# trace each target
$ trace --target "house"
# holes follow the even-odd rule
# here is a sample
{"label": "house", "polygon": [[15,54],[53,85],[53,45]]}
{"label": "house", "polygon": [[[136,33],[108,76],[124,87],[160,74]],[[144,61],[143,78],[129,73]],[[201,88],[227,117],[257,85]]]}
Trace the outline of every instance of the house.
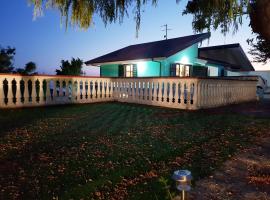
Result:
{"label": "house", "polygon": [[246,71],[254,71],[253,67],[239,44],[235,44],[209,47],[199,48],[199,44],[210,37],[210,33],[202,33],[204,34],[199,34],[176,38],[128,46],[126,47],[96,58],[86,62],[86,65],[100,66],[100,73],[101,77],[187,77],[226,76],[227,72],[231,71],[235,72]]}

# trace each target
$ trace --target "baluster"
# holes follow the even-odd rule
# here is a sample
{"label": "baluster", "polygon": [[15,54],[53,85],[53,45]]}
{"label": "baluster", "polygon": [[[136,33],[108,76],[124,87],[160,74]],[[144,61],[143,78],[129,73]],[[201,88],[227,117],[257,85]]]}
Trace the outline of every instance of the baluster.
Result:
{"label": "baluster", "polygon": [[98,82],[96,79],[94,82],[94,91],[93,89],[95,98],[96,100],[98,97]]}
{"label": "baluster", "polygon": [[88,79],[86,79],[85,84],[85,98],[88,99],[89,95],[89,83]]}
{"label": "baluster", "polygon": [[166,92],[170,94],[168,96],[169,100],[168,102],[171,103],[169,104],[173,103],[174,96],[173,93],[174,92],[173,89],[173,84],[174,84],[172,80],[170,80],[169,83],[169,87],[167,89],[169,90]]}
{"label": "baluster", "polygon": [[153,91],[152,98],[154,102],[157,101],[157,83],[158,85],[157,80],[153,79],[153,89],[152,93]]}
{"label": "baluster", "polygon": [[66,88],[66,95],[69,101],[70,100],[72,99],[72,89],[73,85],[72,87],[72,81],[70,80],[66,80],[66,85],[67,83]]}
{"label": "baluster", "polygon": [[0,107],[3,107],[5,105],[4,100],[5,96],[4,95],[4,88],[3,90],[4,84],[3,83],[4,79],[0,77]]}
{"label": "baluster", "polygon": [[100,81],[99,83],[100,97],[102,100],[104,90],[103,85],[103,81]]}
{"label": "baluster", "polygon": [[193,105],[194,103],[195,89],[195,85],[193,81],[192,84],[191,82],[189,88],[190,86],[190,104]]}
{"label": "baluster", "polygon": [[11,78],[11,76],[8,80],[8,96],[7,94],[8,98],[8,104],[6,105],[11,106],[15,105],[14,104],[13,101],[13,94],[12,87],[12,83],[14,79]]}
{"label": "baluster", "polygon": [[100,83],[98,79],[97,84],[97,99],[100,99],[101,93],[100,87]]}
{"label": "baluster", "polygon": [[186,93],[188,93],[187,88],[187,84],[185,81],[184,86],[184,95],[183,93],[184,104],[187,104],[187,100],[188,102],[187,98],[188,94]]}
{"label": "baluster", "polygon": [[13,106],[16,106],[18,103],[17,104],[18,100],[18,80],[15,79],[17,78],[13,78],[12,83],[11,81],[12,96],[12,102]]}
{"label": "baluster", "polygon": [[49,92],[49,96],[48,100],[51,102],[54,100],[55,86],[54,82],[51,78],[49,81],[48,79],[48,84],[49,88],[48,86]]}
{"label": "baluster", "polygon": [[109,100],[112,96],[112,84],[113,84],[112,80],[108,79],[107,84],[108,82],[108,94]]}
{"label": "baluster", "polygon": [[3,102],[5,106],[7,106],[10,100],[9,99],[9,93],[8,95],[9,91],[9,83],[8,79],[5,78],[2,82],[3,86]]}
{"label": "baluster", "polygon": [[73,96],[73,100],[75,100],[75,102],[78,98],[78,82],[76,79],[73,83],[72,92]]}
{"label": "baluster", "polygon": [[40,101],[43,105],[44,104],[46,103],[47,95],[47,90],[48,90],[47,86],[47,82],[45,78],[40,78]]}
{"label": "baluster", "polygon": [[130,86],[130,82],[129,81],[131,80],[127,80],[126,85],[126,89],[127,99],[131,98],[130,97],[129,92]]}
{"label": "baluster", "polygon": [[124,80],[121,80],[120,85],[120,89],[119,87],[120,91],[119,89],[120,93],[120,97],[122,100],[123,96],[123,82],[122,81]]}
{"label": "baluster", "polygon": [[54,98],[53,99],[54,103],[56,103],[56,100],[59,94],[60,93],[56,90],[58,90],[57,81],[58,80],[53,79],[54,86],[54,90],[53,94]]}
{"label": "baluster", "polygon": [[114,97],[114,100],[118,100],[118,96],[117,87],[118,82],[116,78],[114,81],[114,89],[113,93]]}
{"label": "baluster", "polygon": [[138,84],[137,80],[134,80],[134,86],[133,99],[136,101],[138,97],[137,98],[138,92]]}
{"label": "baluster", "polygon": [[78,99],[80,102],[83,98],[83,83],[81,79],[79,82],[78,80],[79,88],[79,92]]}
{"label": "baluster", "polygon": [[60,97],[60,81],[59,80],[55,80],[55,94],[56,92],[55,97]]}
{"label": "baluster", "polygon": [[122,84],[122,98],[126,98],[126,83],[125,80]]}
{"label": "baluster", "polygon": [[0,107],[3,107],[4,105],[4,97],[5,99],[4,94],[4,87],[3,89],[4,86],[3,81],[4,81],[3,77],[2,79],[0,75]]}
{"label": "baluster", "polygon": [[141,99],[142,95],[142,91],[141,90],[142,86],[140,80],[138,83],[138,99]]}
{"label": "baluster", "polygon": [[142,87],[142,99],[145,100],[146,98],[145,99],[146,95],[146,85],[144,81],[143,81],[141,85]]}
{"label": "baluster", "polygon": [[180,80],[177,85],[177,93],[178,97],[177,98],[179,99],[177,100],[178,104],[181,104],[182,94],[182,83]]}
{"label": "baluster", "polygon": [[167,102],[167,91],[168,87],[167,89],[167,83],[169,82],[163,82],[163,103]]}
{"label": "baluster", "polygon": [[40,96],[41,90],[40,83],[39,79],[36,79],[34,83],[34,95],[36,96],[33,96],[33,101],[37,103],[40,103]]}
{"label": "baluster", "polygon": [[153,101],[153,92],[152,94],[153,90],[153,79],[151,79],[149,83],[149,101]]}
{"label": "baluster", "polygon": [[103,95],[105,99],[107,96],[107,82],[104,78],[103,83]]}
{"label": "baluster", "polygon": [[160,99],[161,94],[160,96],[161,91],[160,93],[160,88],[162,84],[159,80],[158,80],[156,84],[156,101],[158,101],[159,102],[161,98]]}
{"label": "baluster", "polygon": [[174,103],[175,103],[176,95],[176,83],[174,82],[172,82],[172,90],[171,95],[172,93],[171,98],[171,102]]}
{"label": "baluster", "polygon": [[133,97],[133,90],[132,92],[133,88],[133,79],[131,79],[129,83],[129,96],[131,101]]}
{"label": "baluster", "polygon": [[90,80],[90,88],[89,86],[90,92],[89,90],[90,94],[89,92],[90,97],[90,101],[91,100],[93,99],[94,89],[94,81],[92,80]]}
{"label": "baluster", "polygon": [[42,77],[39,78],[40,84],[40,103],[42,103],[43,105],[44,99],[44,95],[45,97],[43,89],[43,84],[44,78]]}
{"label": "baluster", "polygon": [[65,97],[67,96],[67,85],[68,83],[66,79],[63,79],[61,82],[61,87],[62,85],[61,90],[61,96],[65,98],[64,99],[67,99]]}
{"label": "baluster", "polygon": [[32,104],[33,100],[33,83],[31,79],[27,79],[26,84],[27,92],[26,96],[28,97],[25,99],[28,104]]}

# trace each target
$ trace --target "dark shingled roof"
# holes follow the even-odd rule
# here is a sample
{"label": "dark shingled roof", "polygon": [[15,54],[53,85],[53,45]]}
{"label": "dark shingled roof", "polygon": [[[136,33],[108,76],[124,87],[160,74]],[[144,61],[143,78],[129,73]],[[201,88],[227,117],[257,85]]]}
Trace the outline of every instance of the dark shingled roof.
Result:
{"label": "dark shingled roof", "polygon": [[226,69],[236,71],[254,71],[254,69],[251,63],[247,57],[240,44],[236,43],[236,44],[223,45],[217,46],[213,46],[209,47],[199,48],[199,58],[206,60],[210,63],[218,64],[222,64]]}
{"label": "dark shingled roof", "polygon": [[178,52],[192,45],[210,37],[210,33],[202,33],[204,34],[199,34],[182,37],[171,39],[159,41],[140,44],[128,46],[126,47],[110,53],[91,60],[84,63],[87,65],[97,65],[103,63],[107,63],[121,61],[134,60],[149,59],[162,58],[166,58],[177,53]]}

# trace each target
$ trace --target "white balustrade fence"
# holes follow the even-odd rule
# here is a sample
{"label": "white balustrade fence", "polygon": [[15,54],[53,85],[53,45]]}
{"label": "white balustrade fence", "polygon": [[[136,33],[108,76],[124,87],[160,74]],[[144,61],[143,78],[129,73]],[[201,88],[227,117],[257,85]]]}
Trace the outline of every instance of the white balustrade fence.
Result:
{"label": "white balustrade fence", "polygon": [[114,101],[143,104],[182,109],[195,109],[215,107],[230,104],[256,100],[256,79],[252,78],[246,79],[228,79],[194,78],[176,78],[172,77],[164,78],[110,78],[75,76],[47,76],[43,75],[29,76],[24,76],[12,74],[0,74],[0,108],[24,107],[48,105],[101,102]]}
{"label": "white balustrade fence", "polygon": [[197,109],[196,101],[198,93],[197,91],[198,85],[198,79],[194,78],[118,78],[114,80],[116,87],[114,91],[114,96],[118,101],[123,102],[143,104],[150,105],[166,107],[184,109]]}
{"label": "white balustrade fence", "polygon": [[111,86],[111,79],[107,78],[84,77],[68,76],[24,76],[9,74],[11,75],[0,75],[0,108],[39,106],[46,105],[53,105],[75,103],[83,103],[100,102],[113,101]]}

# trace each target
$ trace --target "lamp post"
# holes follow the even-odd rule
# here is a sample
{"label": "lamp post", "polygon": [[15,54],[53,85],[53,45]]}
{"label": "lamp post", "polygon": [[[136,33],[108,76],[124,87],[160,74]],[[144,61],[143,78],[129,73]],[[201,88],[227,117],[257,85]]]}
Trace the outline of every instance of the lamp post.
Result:
{"label": "lamp post", "polygon": [[178,171],[174,171],[172,178],[172,179],[176,181],[176,186],[177,190],[181,191],[182,193],[182,200],[185,200],[185,192],[191,190],[191,184],[192,176],[190,171],[186,170],[176,170]]}

